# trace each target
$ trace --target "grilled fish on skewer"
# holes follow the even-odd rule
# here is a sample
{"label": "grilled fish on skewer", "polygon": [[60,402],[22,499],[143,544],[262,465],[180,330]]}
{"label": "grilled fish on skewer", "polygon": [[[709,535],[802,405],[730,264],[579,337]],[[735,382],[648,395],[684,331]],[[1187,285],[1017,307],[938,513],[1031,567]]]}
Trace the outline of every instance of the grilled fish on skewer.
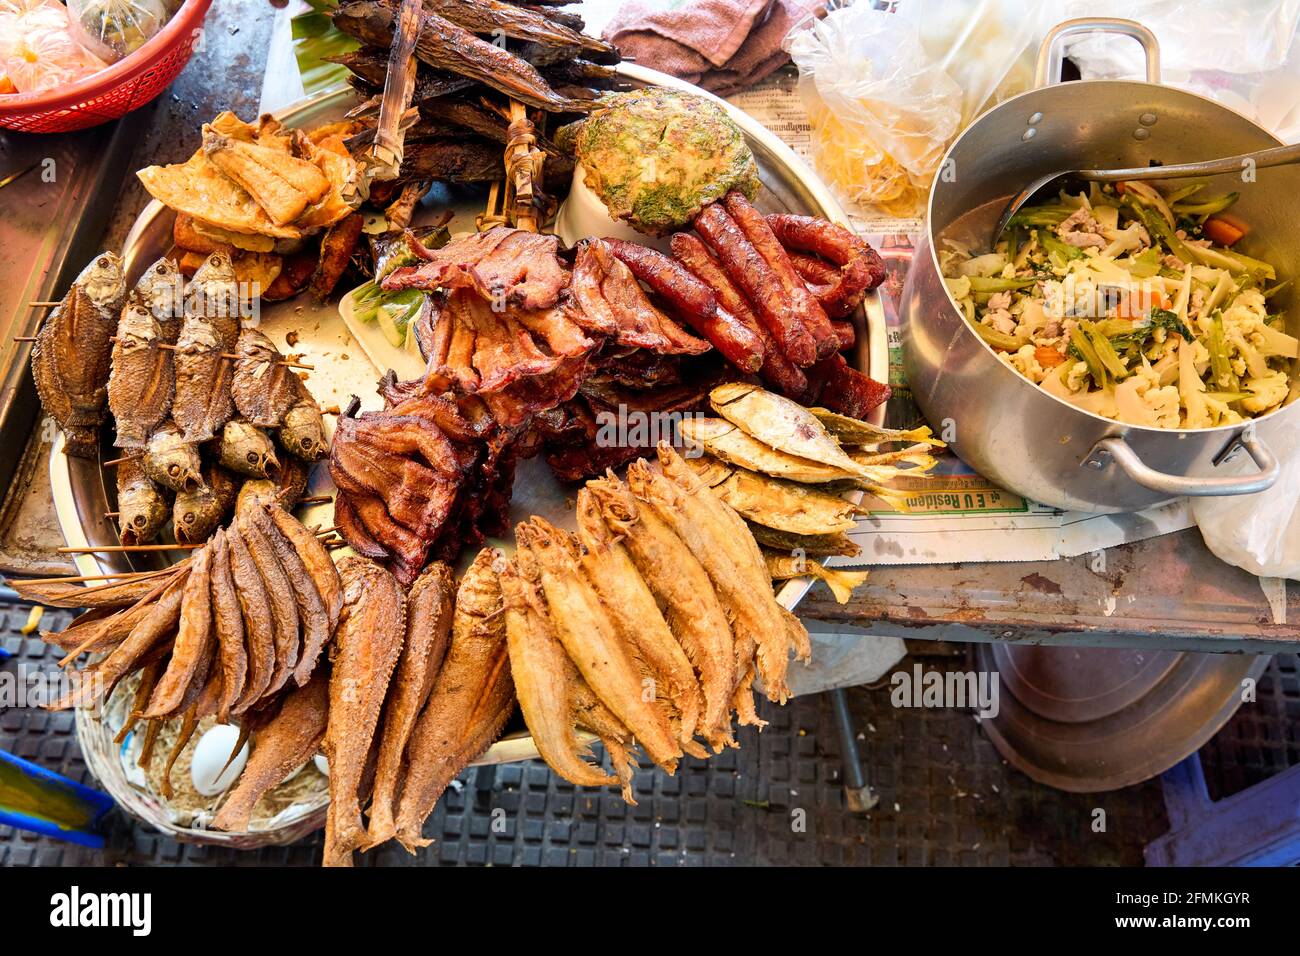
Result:
{"label": "grilled fish on skewer", "polygon": [[107,386],[109,405],[116,423],[116,446],[122,448],[142,448],[153,430],[165,420],[170,410],[174,385],[171,353],[159,346],[163,343],[161,327],[149,309],[135,301],[129,301],[122,313],[112,354],[111,369]]}
{"label": "grilled fish on skewer", "polygon": [[463,576],[457,591],[450,646],[427,703],[416,724],[407,747],[408,772],[397,809],[398,840],[411,852],[432,842],[421,837],[423,823],[452,779],[495,740],[516,705],[508,655],[501,591],[494,565],[501,555],[492,548],[482,550]]}
{"label": "grilled fish on skewer", "polygon": [[309,462],[321,459],[328,453],[329,444],[325,436],[323,420],[319,406],[309,395],[301,398],[289,408],[279,429],[278,436],[281,446],[295,456]]}
{"label": "grilled fish on skewer", "polygon": [[379,745],[366,849],[391,839],[396,834],[395,806],[407,743],[416,721],[428,698],[443,662],[450,640],[455,585],[453,573],[447,564],[435,562],[426,569],[412,586],[407,599],[406,641],[390,687]]}
{"label": "grilled fish on skewer", "polygon": [[294,456],[285,456],[274,479],[262,479],[246,478],[240,486],[236,503],[236,512],[242,512],[253,501],[260,502],[264,506],[272,501],[288,509],[294,508],[303,497],[309,477],[309,466],[305,461]]}
{"label": "grilled fish on skewer", "polygon": [[95,457],[99,448],[98,427],[104,421],[113,334],[117,327],[126,293],[121,257],[104,251],[87,265],[59,305],[48,316],[38,332],[31,353],[32,372],[42,406],[65,433],[67,453],[79,457]]}
{"label": "grilled fish on skewer", "polygon": [[236,418],[226,422],[222,428],[218,452],[218,457],[222,466],[240,474],[259,479],[273,477],[278,472],[280,464],[271,440],[265,433],[246,420]]}
{"label": "grilled fish on skewer", "polygon": [[238,412],[253,425],[266,428],[279,427],[291,406],[299,399],[302,389],[301,381],[290,367],[284,364],[282,355],[267,336],[257,329],[245,328],[239,334],[232,383],[232,396]]}
{"label": "grilled fish on skewer", "polygon": [[115,477],[117,488],[118,522],[121,543],[125,545],[145,544],[154,540],[165,525],[170,512],[168,501],[159,487],[143,473],[141,458],[128,458],[117,465]]}
{"label": "grilled fish on skewer", "polygon": [[219,252],[210,256],[194,275],[187,291],[186,314],[178,338],[174,361],[176,377],[173,417],[188,442],[203,442],[213,437],[234,412],[231,388],[233,364],[221,354],[233,351],[237,345],[241,307],[241,292],[229,255]]}
{"label": "grilled fish on skewer", "polygon": [[235,501],[236,489],[234,478],[220,465],[207,465],[203,472],[203,485],[194,490],[178,492],[173,503],[173,535],[178,543],[185,544],[206,541],[230,512]]}
{"label": "grilled fish on skewer", "polygon": [[277,786],[317,753],[326,731],[329,709],[329,681],[324,672],[318,672],[307,685],[288,693],[275,717],[252,735],[252,751],[236,786],[212,822],[214,829],[230,831],[245,831],[254,808],[263,795]]}
{"label": "grilled fish on skewer", "polygon": [[192,491],[203,486],[200,455],[196,444],[186,441],[177,425],[171,421],[166,421],[156,430],[150,438],[140,463],[145,475],[157,484],[177,492]]}
{"label": "grilled fish on skewer", "polygon": [[330,767],[330,829],[325,850],[326,865],[330,865],[365,841],[365,829],[361,814],[363,796],[360,792],[366,764],[375,735],[389,680],[398,661],[406,637],[404,596],[395,578],[380,566],[364,558],[348,557],[338,564],[345,595],[343,614],[335,637],[328,726],[323,747]]}

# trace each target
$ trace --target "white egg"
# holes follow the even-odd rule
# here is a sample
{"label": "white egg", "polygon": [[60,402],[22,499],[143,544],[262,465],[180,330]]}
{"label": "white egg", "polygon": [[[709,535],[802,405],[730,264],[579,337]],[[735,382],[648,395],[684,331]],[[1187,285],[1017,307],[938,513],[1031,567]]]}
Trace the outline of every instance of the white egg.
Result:
{"label": "white egg", "polygon": [[555,222],[555,232],[567,245],[574,245],[581,239],[592,236],[619,239],[655,248],[664,253],[670,252],[670,237],[653,237],[639,232],[626,223],[612,219],[604,203],[591,188],[586,185],[584,168],[581,163],[576,163],[569,195],[561,205]]}
{"label": "white egg", "polygon": [[328,762],[324,755],[320,754],[314,755],[313,762],[320,773],[327,777],[329,776],[329,769]]}
{"label": "white egg", "polygon": [[243,745],[238,755],[226,766],[229,756],[239,737],[239,728],[229,725],[219,725],[212,728],[203,735],[195,746],[191,769],[191,777],[194,788],[203,796],[214,796],[228,789],[240,775],[248,758],[249,748],[247,742]]}

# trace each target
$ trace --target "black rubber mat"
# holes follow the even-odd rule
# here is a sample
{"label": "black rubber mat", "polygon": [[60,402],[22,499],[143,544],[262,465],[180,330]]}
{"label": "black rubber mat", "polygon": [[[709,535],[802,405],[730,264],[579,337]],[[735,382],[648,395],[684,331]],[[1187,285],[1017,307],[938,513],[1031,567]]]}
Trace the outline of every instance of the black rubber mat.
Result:
{"label": "black rubber mat", "polygon": [[[413,857],[394,844],[358,857],[358,865],[472,865],[697,866],[782,864],[817,865],[1141,864],[1143,845],[1167,828],[1159,784],[1153,781],[1110,794],[1077,797],[1039,786],[1004,764],[968,712],[894,709],[885,689],[856,688],[849,695],[865,769],[882,802],[871,814],[858,817],[845,809],[838,741],[828,698],[800,698],[783,708],[765,704],[766,730],[741,732],[741,748],[706,761],[687,759],[674,777],[650,769],[637,773],[635,808],[613,793],[575,788],[536,762],[467,771],[442,801],[424,830],[435,842]],[[244,853],[178,844],[114,810],[106,826],[107,847],[96,851],[0,826],[0,866],[53,864],[313,865],[319,860],[320,834],[292,846]],[[1297,659],[1287,656],[1275,663],[1259,686],[1259,705],[1248,707],[1205,750],[1207,774],[1232,786],[1297,760]],[[70,714],[51,714],[35,709],[12,709],[0,714],[0,747],[94,786],[80,758]],[[17,634],[27,617],[26,607],[0,605],[4,648],[15,656],[0,668],[48,665],[54,658],[37,638]],[[1106,833],[1092,833],[1093,810],[1106,809]],[[43,626],[62,627],[69,612],[47,612]],[[935,655],[942,646],[916,645],[918,651]]]}

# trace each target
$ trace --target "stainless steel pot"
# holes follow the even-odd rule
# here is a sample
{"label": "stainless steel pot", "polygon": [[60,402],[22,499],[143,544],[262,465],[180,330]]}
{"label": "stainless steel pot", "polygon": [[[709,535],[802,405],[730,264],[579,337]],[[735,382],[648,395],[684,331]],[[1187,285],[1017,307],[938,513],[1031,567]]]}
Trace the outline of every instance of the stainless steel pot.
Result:
{"label": "stainless steel pot", "polygon": [[[1063,22],[1049,33],[1039,53],[1036,88],[1001,104],[978,118],[949,148],[930,196],[925,233],[915,256],[902,297],[904,366],[917,403],[932,426],[952,437],[952,449],[975,470],[1010,490],[1058,508],[1102,512],[1138,510],[1182,495],[1251,494],[1274,483],[1280,468],[1260,437],[1274,428],[1297,426],[1300,403],[1289,404],[1250,424],[1174,431],[1124,424],[1089,413],[1049,394],[1004,364],[966,321],[942,281],[934,243],[960,218],[979,219],[987,236],[1007,198],[1037,176],[1054,170],[1138,166],[1210,159],[1280,144],[1271,134],[1230,109],[1199,96],[1159,85],[1158,47],[1152,33],[1133,21],[1083,19]],[[1271,261],[1282,278],[1300,275],[1300,169],[1295,166],[1213,177],[1206,194],[1239,190],[1241,197],[1234,210],[1252,225],[1242,251]],[[1068,36],[1106,31],[1135,38],[1147,53],[1147,82],[1104,80],[1058,83],[1063,43]],[[1215,476],[1216,467],[1243,449],[1253,458],[1260,471],[1234,477]],[[1289,334],[1300,334],[1294,285],[1271,303],[1286,312]],[[1291,400],[1297,395],[1297,362],[1293,362]]]}

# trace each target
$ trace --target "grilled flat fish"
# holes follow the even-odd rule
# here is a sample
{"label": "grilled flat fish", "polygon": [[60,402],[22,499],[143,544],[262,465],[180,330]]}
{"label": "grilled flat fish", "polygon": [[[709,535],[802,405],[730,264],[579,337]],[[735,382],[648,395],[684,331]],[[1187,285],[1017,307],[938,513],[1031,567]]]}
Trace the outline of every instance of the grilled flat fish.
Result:
{"label": "grilled flat fish", "polygon": [[157,428],[151,436],[141,461],[141,466],[146,476],[158,484],[177,492],[192,491],[202,487],[204,483],[201,474],[201,462],[197,445],[184,439],[176,423],[169,420]]}
{"label": "grilled flat fish", "polygon": [[240,332],[236,351],[240,358],[235,361],[232,388],[233,401],[240,414],[254,425],[272,429],[281,425],[290,408],[300,398],[302,383],[292,369],[282,363],[283,357],[268,337],[256,329],[246,328]]}
{"label": "grilled flat fish", "polygon": [[176,380],[173,417],[188,442],[201,442],[212,438],[232,415],[234,406],[231,391],[233,363],[221,355],[237,347],[241,293],[229,256],[221,252],[211,255],[195,274],[187,292],[186,313],[177,341],[175,357]]}
{"label": "grilled flat fish", "polygon": [[105,418],[112,338],[116,330],[126,293],[121,257],[104,251],[86,266],[58,307],[53,310],[38,332],[31,354],[32,372],[42,406],[65,433],[67,454],[79,457],[94,457],[98,450],[98,428]]}
{"label": "grilled flat fish", "polygon": [[174,381],[172,357],[169,351],[162,348],[162,329],[149,309],[133,300],[126,305],[118,326],[117,341],[112,350],[111,370],[107,386],[109,405],[116,423],[116,446],[120,448],[140,448],[145,446],[152,431],[167,418],[173,397]]}

